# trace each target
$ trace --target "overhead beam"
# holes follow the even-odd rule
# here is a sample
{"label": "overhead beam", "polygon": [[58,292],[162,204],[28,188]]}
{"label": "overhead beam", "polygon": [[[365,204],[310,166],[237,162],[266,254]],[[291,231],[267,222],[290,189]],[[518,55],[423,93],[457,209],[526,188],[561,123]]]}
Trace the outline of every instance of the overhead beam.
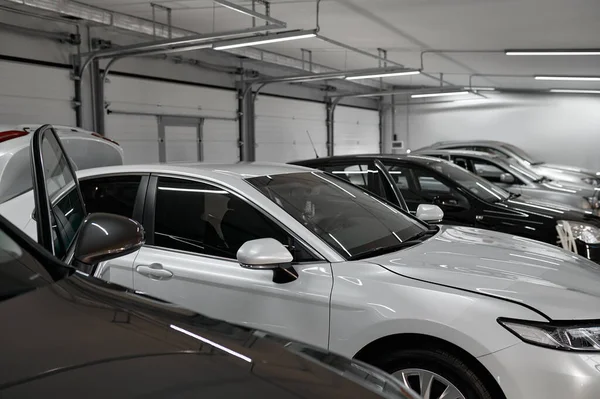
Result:
{"label": "overhead beam", "polygon": [[287,23],[283,21],[273,18],[271,16],[259,13],[253,10],[236,4],[226,0],[212,0],[216,3],[222,6],[254,18],[263,20],[271,24],[278,25],[283,28],[287,27]]}

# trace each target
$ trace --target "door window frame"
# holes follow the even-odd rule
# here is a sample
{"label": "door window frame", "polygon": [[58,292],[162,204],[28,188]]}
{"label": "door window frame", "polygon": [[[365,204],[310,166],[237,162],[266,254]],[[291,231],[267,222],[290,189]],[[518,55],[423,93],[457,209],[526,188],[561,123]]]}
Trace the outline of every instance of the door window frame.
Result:
{"label": "door window frame", "polygon": [[229,258],[189,251],[175,249],[166,247],[162,247],[155,245],[155,222],[156,200],[158,189],[158,179],[162,177],[184,181],[209,185],[224,191],[233,196],[245,202],[287,234],[295,241],[304,247],[309,254],[315,258],[315,261],[299,262],[293,262],[299,265],[329,262],[329,260],[297,234],[281,223],[268,212],[261,208],[238,192],[217,182],[199,177],[183,176],[171,173],[150,173],[143,209],[143,224],[146,234],[146,242],[144,246],[166,251],[187,254],[201,257],[217,259],[232,262],[238,262],[235,258]]}

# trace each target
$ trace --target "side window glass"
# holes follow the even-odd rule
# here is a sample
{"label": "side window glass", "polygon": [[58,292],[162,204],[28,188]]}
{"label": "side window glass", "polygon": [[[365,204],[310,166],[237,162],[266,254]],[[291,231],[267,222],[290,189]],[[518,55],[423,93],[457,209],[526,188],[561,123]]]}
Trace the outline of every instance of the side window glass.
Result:
{"label": "side window glass", "polygon": [[499,168],[495,165],[488,162],[481,160],[477,159],[473,161],[474,172],[481,177],[491,182],[501,183],[500,176],[506,172]]}
{"label": "side window glass", "polygon": [[421,200],[420,196],[414,189],[414,185],[411,184],[410,180],[411,178],[410,169],[404,166],[398,165],[391,165],[385,164],[391,177],[393,182],[401,192],[407,202],[413,202]]}
{"label": "side window glass", "polygon": [[141,180],[141,176],[115,176],[93,179],[88,179],[80,181],[81,190],[86,208],[89,213],[101,212],[117,214],[132,219],[137,195]]}
{"label": "side window glass", "polygon": [[52,282],[52,278],[42,265],[31,255],[5,233],[0,230],[0,302],[13,298],[49,284]]}
{"label": "side window glass", "polygon": [[60,258],[64,257],[71,243],[74,239],[85,216],[84,212],[80,204],[79,197],[76,190],[72,189],[69,193],[59,200],[52,208],[52,225],[54,245],[55,255]]}
{"label": "side window glass", "polygon": [[413,172],[418,183],[418,190],[421,196],[428,201],[444,207],[459,207],[468,209],[469,203],[467,199],[458,191],[444,182],[438,179],[439,178],[427,170],[421,169],[415,169]]}
{"label": "side window glass", "polygon": [[461,157],[453,157],[453,162],[458,166],[467,170],[469,170],[468,163],[466,159]]}
{"label": "side window glass", "polygon": [[307,251],[299,247],[287,233],[250,204],[234,195],[217,187],[204,183],[161,177],[158,181],[158,188],[156,196],[155,223],[155,245],[162,247],[233,259],[236,259],[238,249],[247,241],[263,238],[274,238],[290,249],[296,262],[314,260]]}

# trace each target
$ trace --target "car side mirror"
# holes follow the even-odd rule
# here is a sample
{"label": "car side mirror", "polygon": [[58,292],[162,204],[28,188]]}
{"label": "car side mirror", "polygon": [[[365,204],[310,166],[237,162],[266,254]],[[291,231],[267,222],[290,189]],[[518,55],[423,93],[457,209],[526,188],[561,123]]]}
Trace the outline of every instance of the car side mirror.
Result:
{"label": "car side mirror", "polygon": [[514,176],[512,174],[508,173],[502,173],[500,176],[500,182],[507,184],[513,184],[515,180]]}
{"label": "car side mirror", "polygon": [[286,247],[276,240],[272,238],[263,238],[249,241],[243,244],[237,252],[237,259],[241,266],[248,269],[261,270],[273,270],[273,282],[280,284],[284,284],[294,281],[298,278],[298,273],[292,266],[293,257]]}
{"label": "car side mirror", "polygon": [[428,223],[437,223],[441,222],[444,216],[444,213],[441,208],[436,205],[426,204],[419,204],[416,213],[416,217]]}
{"label": "car side mirror", "polygon": [[248,241],[241,246],[237,253],[237,259],[241,266],[248,269],[271,270],[289,267],[293,261],[293,257],[286,247],[276,240],[272,238],[265,238]]}
{"label": "car side mirror", "polygon": [[140,249],[145,243],[145,234],[144,229],[141,224],[133,220],[119,215],[104,213],[92,213],[86,217],[82,224],[78,237],[75,243],[74,256],[75,261],[88,265],[92,265],[126,255],[134,252]]}

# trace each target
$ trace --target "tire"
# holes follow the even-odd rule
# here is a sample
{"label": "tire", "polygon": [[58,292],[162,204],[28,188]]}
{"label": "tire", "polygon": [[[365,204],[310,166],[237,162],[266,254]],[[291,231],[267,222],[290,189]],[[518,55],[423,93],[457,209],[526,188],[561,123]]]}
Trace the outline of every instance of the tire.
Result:
{"label": "tire", "polygon": [[[450,391],[454,388],[458,390],[459,395],[447,396],[443,399],[495,399],[478,375],[464,362],[453,354],[441,349],[408,349],[395,351],[378,357],[374,365],[394,376],[407,384],[411,388],[426,399],[438,399],[447,387]],[[429,392],[427,392],[427,378],[431,377],[431,372],[438,376],[433,378],[433,382],[429,387]],[[425,389],[421,389],[421,381],[425,381]],[[451,383],[452,387],[446,383]]]}

